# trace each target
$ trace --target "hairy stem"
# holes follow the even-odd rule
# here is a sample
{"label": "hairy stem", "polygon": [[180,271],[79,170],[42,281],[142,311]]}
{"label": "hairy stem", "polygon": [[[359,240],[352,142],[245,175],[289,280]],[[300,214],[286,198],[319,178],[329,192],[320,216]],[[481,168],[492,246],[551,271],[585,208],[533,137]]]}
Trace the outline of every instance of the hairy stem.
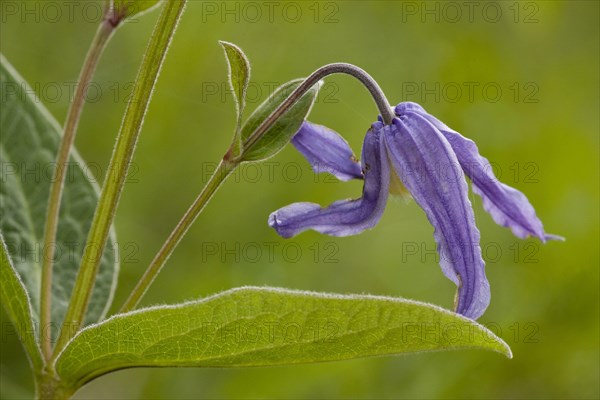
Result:
{"label": "hairy stem", "polygon": [[382,90],[374,79],[365,71],[358,67],[351,64],[343,63],[332,63],[324,66],[318,69],[303,81],[260,125],[246,140],[243,144],[244,151],[252,147],[269,128],[313,86],[320,80],[329,75],[338,73],[342,73],[350,75],[356,78],[368,89],[374,100],[379,110],[386,125],[391,124],[395,114],[393,110],[390,106]]}
{"label": "hairy stem", "polygon": [[[73,99],[68,112],[56,160],[56,168],[50,190],[44,234],[44,256],[42,262],[41,291],[40,302],[40,323],[42,328],[39,332],[46,332],[51,323],[52,276],[54,259],[56,236],[59,218],[60,205],[64,187],[68,160],[78,127],[82,111],[84,107],[87,89],[98,64],[101,56],[109,40],[116,28],[107,21],[103,20],[97,30],[89,49],[78,79]],[[42,334],[41,341],[42,352],[47,361],[51,357],[52,349],[51,338],[49,334]]]}
{"label": "hairy stem", "polygon": [[60,352],[81,326],[95,282],[99,265],[108,237],[129,167],[155,85],[171,41],[186,4],[186,0],[166,0],[155,26],[137,76],[132,96],[128,104],[123,121],[111,159],[88,236],[82,259],[69,304],[55,350],[54,357]]}
{"label": "hairy stem", "polygon": [[119,312],[122,313],[127,312],[135,308],[164,265],[175,248],[216,191],[238,164],[222,161],[219,165],[196,199],[178,223],[154,258],[122,307]]}
{"label": "hairy stem", "polygon": [[36,399],[41,400],[66,400],[71,398],[75,391],[75,389],[64,386],[62,383],[53,373],[44,370],[35,375],[36,393]]}

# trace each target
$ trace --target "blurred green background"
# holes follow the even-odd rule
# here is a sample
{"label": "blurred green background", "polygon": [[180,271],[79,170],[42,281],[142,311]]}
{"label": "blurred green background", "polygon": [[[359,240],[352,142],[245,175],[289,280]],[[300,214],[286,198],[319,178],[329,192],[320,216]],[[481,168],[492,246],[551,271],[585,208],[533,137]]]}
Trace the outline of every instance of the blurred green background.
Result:
{"label": "blurred green background", "polygon": [[[212,2],[190,1],[163,69],[138,146],[133,173],[123,195],[116,222],[123,266],[114,306],[119,306],[176,222],[194,198],[229,143],[234,125],[234,106],[226,84],[226,66],[218,39],[234,42],[243,48],[253,64],[248,113],[268,96],[274,84],[305,76],[323,64],[339,61],[351,62],[367,70],[379,83],[392,103],[415,100],[450,126],[476,141],[502,181],[525,192],[549,232],[565,236],[568,241],[543,244],[533,240],[517,240],[508,229],[497,226],[482,209],[480,197],[472,196],[492,291],[492,304],[481,320],[509,343],[515,355],[511,361],[488,351],[465,351],[367,359],[311,365],[248,369],[139,369],[122,371],[101,378],[82,388],[75,398],[236,398],[599,398],[599,3],[595,1],[466,2]],[[451,307],[455,288],[440,272],[430,225],[416,203],[392,198],[378,227],[357,237],[332,238],[309,232],[287,241],[278,237],[265,223],[270,212],[293,201],[329,202],[360,195],[361,182],[338,183],[326,176],[316,177],[291,145],[266,164],[243,167],[218,193],[175,252],[143,304],[171,303],[193,299],[241,285],[264,285],[344,293],[367,293],[405,297]],[[36,90],[58,121],[64,120],[74,82],[97,22],[98,2],[17,2],[1,1],[1,51]],[[85,109],[76,144],[79,151],[101,180],[147,39],[158,14],[156,10],[123,26],[112,40],[94,79],[96,91]],[[331,76],[309,118],[344,134],[358,154],[364,133],[378,113],[366,91],[348,76]],[[3,313],[0,369],[1,398],[30,398],[32,382],[27,361]],[[47,4],[59,7],[59,16]]]}

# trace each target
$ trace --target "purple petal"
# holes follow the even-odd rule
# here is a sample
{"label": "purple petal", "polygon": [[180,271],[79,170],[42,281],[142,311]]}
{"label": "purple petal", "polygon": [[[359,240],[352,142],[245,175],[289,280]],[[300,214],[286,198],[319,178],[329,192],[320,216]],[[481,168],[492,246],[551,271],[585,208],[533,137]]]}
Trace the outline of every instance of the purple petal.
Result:
{"label": "purple petal", "polygon": [[343,181],[363,178],[361,167],[347,141],[334,131],[324,126],[315,124],[305,121],[291,141],[296,148],[311,164],[316,173],[326,172],[330,173]]}
{"label": "purple petal", "polygon": [[365,179],[362,197],[354,200],[337,201],[325,208],[313,203],[295,203],[276,211],[269,216],[269,226],[273,227],[282,237],[289,238],[309,229],[333,236],[348,236],[360,233],[375,226],[379,220],[385,208],[389,187],[390,173],[385,151],[380,134],[381,124],[374,124],[372,129],[367,132],[363,147],[363,158]]}
{"label": "purple petal", "polygon": [[536,215],[534,208],[523,193],[511,187],[500,182],[495,176],[488,160],[480,155],[477,146],[473,141],[462,136],[428,113],[417,103],[400,103],[396,108],[397,115],[421,115],[441,131],[452,147],[464,172],[472,181],[473,192],[482,197],[484,209],[489,213],[497,224],[510,228],[515,236],[522,238],[534,236],[543,241],[562,238],[558,236],[545,234],[542,223]]}
{"label": "purple petal", "polygon": [[471,318],[475,319],[482,315],[490,301],[490,289],[485,273],[485,265],[481,255],[479,231],[476,227],[472,207],[468,197],[468,189],[455,155],[449,143],[437,129],[424,118],[416,114],[409,114],[394,119],[393,124],[385,127],[383,135],[391,163],[417,203],[423,208],[429,220],[434,227],[434,235],[440,256],[440,264],[445,275],[458,286],[458,292],[456,308],[457,312]]}

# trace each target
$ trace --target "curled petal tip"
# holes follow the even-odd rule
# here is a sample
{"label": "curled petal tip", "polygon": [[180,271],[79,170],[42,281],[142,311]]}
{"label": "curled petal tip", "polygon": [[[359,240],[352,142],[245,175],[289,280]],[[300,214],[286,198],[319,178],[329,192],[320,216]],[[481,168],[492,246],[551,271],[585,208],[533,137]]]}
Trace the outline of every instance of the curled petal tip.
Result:
{"label": "curled petal tip", "polygon": [[566,238],[559,235],[550,234],[546,234],[545,233],[543,242],[550,241],[559,241],[563,242],[566,241]]}
{"label": "curled petal tip", "polygon": [[465,290],[462,286],[458,288],[457,295],[457,304],[455,312],[456,312],[468,318],[475,320],[479,319],[484,314],[490,303],[491,296],[489,283],[484,274],[483,278],[479,278],[479,281],[475,288],[476,293],[473,297],[474,301],[467,303],[460,300],[466,296]]}
{"label": "curled petal tip", "polygon": [[270,214],[268,218],[268,223],[269,227],[274,228],[276,228],[278,225],[276,214],[276,212],[274,212]]}
{"label": "curled petal tip", "polygon": [[280,236],[288,238],[310,229],[332,236],[346,236],[355,235],[375,226],[381,217],[388,197],[390,176],[389,166],[387,162],[387,157],[378,132],[369,131],[366,136],[363,148],[363,159],[365,168],[363,194],[360,199],[336,201],[326,208],[314,203],[295,203],[282,208],[272,213],[269,219],[269,226],[273,227]]}
{"label": "curled petal tip", "polygon": [[426,119],[430,123],[446,138],[455,154],[465,174],[471,179],[473,192],[482,197],[484,209],[489,213],[497,224],[509,228],[517,238],[525,238],[532,236],[539,238],[543,242],[550,240],[560,240],[556,235],[549,235],[544,232],[543,224],[537,216],[534,208],[525,195],[516,189],[500,182],[494,174],[489,161],[484,157],[480,155],[477,145],[471,140],[464,137],[427,112],[419,104],[406,102],[398,105],[395,110],[399,115],[419,116]]}
{"label": "curled petal tip", "polygon": [[306,212],[307,206],[314,206],[309,208],[319,208],[319,206],[315,204],[313,205],[309,203],[295,203],[285,207],[284,207],[270,214],[268,220],[268,225],[276,231],[282,238],[290,238],[301,232],[298,228],[298,221],[295,221],[294,216],[297,215],[301,215]]}

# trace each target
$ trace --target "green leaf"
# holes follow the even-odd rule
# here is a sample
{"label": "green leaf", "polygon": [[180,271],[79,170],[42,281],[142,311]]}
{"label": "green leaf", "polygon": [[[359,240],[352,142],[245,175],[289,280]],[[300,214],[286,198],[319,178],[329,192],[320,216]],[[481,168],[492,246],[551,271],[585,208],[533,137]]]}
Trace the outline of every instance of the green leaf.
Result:
{"label": "green leaf", "polygon": [[24,286],[12,264],[5,245],[2,235],[0,233],[0,299],[18,334],[35,371],[40,371],[44,364],[40,348],[36,338],[35,330],[30,301]]}
{"label": "green leaf", "polygon": [[241,119],[245,105],[245,100],[247,88],[250,80],[250,63],[242,50],[234,44],[220,40],[219,43],[223,48],[228,62],[228,73],[229,83],[234,94],[238,121]]}
{"label": "green leaf", "polygon": [[218,41],[225,53],[228,64],[228,77],[230,86],[234,95],[236,107],[236,125],[232,147],[232,156],[238,156],[241,151],[241,141],[240,132],[245,104],[246,93],[250,78],[250,64],[244,52],[237,45],[224,41]]}
{"label": "green leaf", "polygon": [[274,155],[287,145],[293,136],[299,129],[302,123],[308,114],[317,96],[321,83],[316,84],[291,107],[261,136],[259,140],[250,146],[247,145],[247,140],[258,127],[303,81],[303,79],[297,79],[281,85],[270,97],[257,108],[242,127],[241,134],[243,145],[243,151],[242,161],[257,161],[266,159]]}
{"label": "green leaf", "polygon": [[[55,167],[55,159],[62,130],[37,98],[32,97],[33,91],[2,55],[0,58],[0,129],[2,133],[0,137],[0,230],[4,236],[8,252],[32,302],[34,321],[38,320],[42,258],[46,251],[42,246],[49,190]],[[84,244],[98,198],[98,187],[92,180],[92,170],[87,167],[73,148],[69,162],[61,208],[57,235],[52,293],[52,321],[57,326],[62,322],[79,266]],[[88,322],[96,322],[102,318],[110,305],[117,281],[118,267],[116,238],[113,230],[110,243],[103,254],[98,278],[88,310]],[[53,334],[57,334],[57,329],[52,329]]]}
{"label": "green leaf", "polygon": [[97,325],[86,328],[73,339],[56,361],[57,372],[68,385],[79,386],[92,379],[108,372],[129,367],[227,367],[260,366],[318,362],[349,359],[361,357],[468,348],[478,348],[492,350],[511,357],[509,346],[486,328],[474,321],[436,306],[403,299],[363,295],[338,295],[270,288],[247,287],[231,290],[202,300],[171,306],[158,306],[115,316]]}
{"label": "green leaf", "polygon": [[121,19],[130,18],[134,16],[148,11],[157,5],[162,0],[114,0],[113,6],[117,13]]}

